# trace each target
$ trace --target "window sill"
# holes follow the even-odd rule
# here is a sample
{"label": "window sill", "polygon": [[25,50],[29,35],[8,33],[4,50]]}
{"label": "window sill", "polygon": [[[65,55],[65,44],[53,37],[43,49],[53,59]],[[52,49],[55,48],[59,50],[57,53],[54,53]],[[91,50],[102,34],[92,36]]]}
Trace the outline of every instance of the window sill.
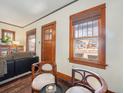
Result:
{"label": "window sill", "polygon": [[74,60],[69,60],[70,62],[71,63],[84,65],[92,67],[94,67],[102,69],[106,69],[106,66],[108,65],[104,64],[92,63],[89,61],[88,62],[84,61]]}

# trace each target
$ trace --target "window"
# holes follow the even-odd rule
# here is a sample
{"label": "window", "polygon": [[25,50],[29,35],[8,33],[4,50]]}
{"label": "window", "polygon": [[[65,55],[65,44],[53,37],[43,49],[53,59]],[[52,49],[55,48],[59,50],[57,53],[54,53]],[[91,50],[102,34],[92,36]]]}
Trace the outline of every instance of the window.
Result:
{"label": "window", "polygon": [[10,40],[13,41],[15,40],[15,32],[13,31],[2,29],[2,38],[9,37]]}
{"label": "window", "polygon": [[98,6],[95,7],[70,16],[70,51],[69,49],[70,53],[69,58],[70,62],[80,64],[86,65],[94,67],[103,68],[104,70],[106,65],[105,62],[105,4]]}
{"label": "window", "polygon": [[27,51],[31,52],[36,53],[36,29],[32,29],[34,30],[29,31],[25,34],[27,34],[27,41],[26,39],[27,49],[26,47]]}

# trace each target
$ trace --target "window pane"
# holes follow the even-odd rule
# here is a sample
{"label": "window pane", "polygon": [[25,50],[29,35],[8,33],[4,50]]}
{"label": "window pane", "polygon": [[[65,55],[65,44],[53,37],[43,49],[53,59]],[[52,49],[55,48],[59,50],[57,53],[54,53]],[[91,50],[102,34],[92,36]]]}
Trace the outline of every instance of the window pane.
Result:
{"label": "window pane", "polygon": [[49,40],[50,36],[49,35],[49,30],[46,30],[45,33],[45,40]]}
{"label": "window pane", "polygon": [[49,29],[49,38],[51,41],[52,37],[52,29]]}
{"label": "window pane", "polygon": [[4,35],[5,36],[8,34],[5,32]]}
{"label": "window pane", "polygon": [[98,39],[96,38],[88,38],[84,39],[78,39],[77,41],[77,38],[74,42],[74,57],[77,58],[81,58],[83,60],[98,60]]}
{"label": "window pane", "polygon": [[83,36],[87,36],[87,23],[83,23]]}
{"label": "window pane", "polygon": [[31,35],[29,36],[28,37],[28,41],[29,51],[34,52],[35,52],[35,35]]}
{"label": "window pane", "polygon": [[93,39],[90,38],[88,42],[87,48],[88,52],[87,50],[88,60],[98,60],[98,39],[96,38],[91,38]]}
{"label": "window pane", "polygon": [[83,24],[79,24],[79,37],[82,37],[83,36],[82,25]]}
{"label": "window pane", "polygon": [[92,21],[89,21],[88,24],[88,36],[92,36]]}
{"label": "window pane", "polygon": [[78,25],[75,25],[74,28],[75,38],[78,38]]}
{"label": "window pane", "polygon": [[12,41],[13,39],[13,33],[8,32],[4,32],[4,36],[7,37],[9,37],[9,40]]}
{"label": "window pane", "polygon": [[84,36],[86,38],[79,38],[74,40],[74,57],[79,58],[81,58],[83,60],[98,60],[98,38],[92,38],[94,37],[90,38],[92,37],[88,38],[87,36],[94,36],[92,35],[97,36],[98,34],[98,21],[96,20],[94,21],[90,21],[80,24],[76,24],[75,27],[75,37],[80,37]]}
{"label": "window pane", "polygon": [[93,36],[98,36],[98,20],[94,20],[93,23]]}
{"label": "window pane", "polygon": [[79,40],[75,40],[74,43],[74,57],[79,58],[83,58],[83,54],[80,50],[82,46],[83,47],[81,43],[83,43]]}
{"label": "window pane", "polygon": [[8,33],[8,35],[7,36],[11,39],[9,40],[13,40],[13,34],[12,33]]}

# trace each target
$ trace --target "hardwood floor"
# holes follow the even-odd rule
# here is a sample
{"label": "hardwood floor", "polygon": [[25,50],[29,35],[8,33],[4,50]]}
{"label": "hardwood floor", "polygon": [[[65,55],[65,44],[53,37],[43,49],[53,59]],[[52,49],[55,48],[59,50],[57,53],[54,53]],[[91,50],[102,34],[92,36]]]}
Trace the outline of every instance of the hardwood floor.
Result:
{"label": "hardwood floor", "polygon": [[[26,75],[28,76],[25,76],[21,78],[15,80],[11,82],[5,84],[1,86],[0,87],[0,93],[31,93],[31,75]],[[58,78],[58,82],[63,88],[65,92],[66,90],[67,89],[70,87],[70,84],[66,81],[59,79]],[[107,91],[106,93],[115,93],[113,92]]]}
{"label": "hardwood floor", "polygon": [[0,87],[0,93],[31,93],[31,75],[30,75],[23,77],[15,80],[11,82],[5,84],[1,86]]}
{"label": "hardwood floor", "polygon": [[[0,93],[31,93],[31,75],[29,75],[24,77],[23,77],[13,81],[5,84],[1,86],[0,87]],[[62,85],[65,91],[69,86],[69,84],[66,84],[68,83],[64,81],[59,79],[58,82],[60,85],[61,83],[61,87]]]}

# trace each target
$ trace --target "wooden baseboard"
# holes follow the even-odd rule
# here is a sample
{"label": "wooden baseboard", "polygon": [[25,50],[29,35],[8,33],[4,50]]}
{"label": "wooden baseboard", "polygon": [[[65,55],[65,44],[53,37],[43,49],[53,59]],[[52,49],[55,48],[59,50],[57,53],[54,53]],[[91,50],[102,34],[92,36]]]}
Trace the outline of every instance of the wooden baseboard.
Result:
{"label": "wooden baseboard", "polygon": [[66,81],[70,83],[72,78],[69,76],[60,72],[57,72],[57,78],[59,78]]}
{"label": "wooden baseboard", "polygon": [[[71,84],[72,77],[60,72],[57,72],[57,78],[61,79]],[[105,93],[114,93],[116,92],[112,92],[111,90],[109,90]]]}
{"label": "wooden baseboard", "polygon": [[106,93],[116,93],[114,92],[113,92],[109,90],[108,89]]}

